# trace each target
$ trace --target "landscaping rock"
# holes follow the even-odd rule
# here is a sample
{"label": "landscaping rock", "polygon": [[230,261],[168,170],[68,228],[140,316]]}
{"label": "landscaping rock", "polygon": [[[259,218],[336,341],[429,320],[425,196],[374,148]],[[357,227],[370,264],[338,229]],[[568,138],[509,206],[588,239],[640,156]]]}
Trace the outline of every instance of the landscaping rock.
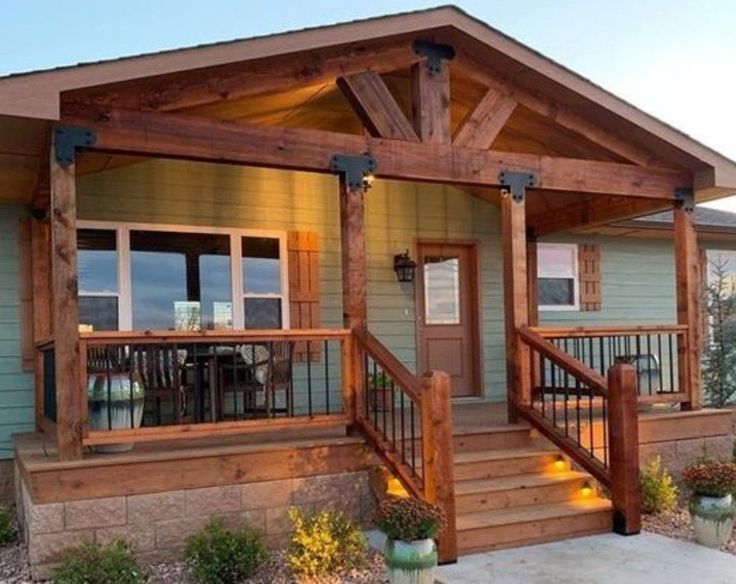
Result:
{"label": "landscaping rock", "polygon": [[[691,521],[689,513],[687,509],[681,507],[674,511],[655,515],[642,515],[642,528],[647,531],[672,538],[687,541],[695,541],[694,533],[691,525]],[[721,547],[721,551],[727,552],[736,555],[736,529],[731,538],[725,545]]]}

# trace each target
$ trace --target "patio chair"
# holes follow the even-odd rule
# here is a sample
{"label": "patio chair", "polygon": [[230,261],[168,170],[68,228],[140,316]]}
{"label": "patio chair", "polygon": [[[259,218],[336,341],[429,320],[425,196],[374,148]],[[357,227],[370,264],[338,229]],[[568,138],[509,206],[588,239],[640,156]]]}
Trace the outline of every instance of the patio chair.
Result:
{"label": "patio chair", "polygon": [[152,425],[195,422],[193,413],[194,393],[193,383],[190,378],[194,372],[191,364],[187,362],[188,350],[151,345],[132,350],[131,367],[142,378],[145,394],[145,416],[153,418]]}
{"label": "patio chair", "polygon": [[293,415],[293,383],[292,378],[293,342],[254,343],[238,346],[233,358],[220,363],[218,369],[219,419],[242,419],[262,417],[272,417],[278,414],[289,416]]}

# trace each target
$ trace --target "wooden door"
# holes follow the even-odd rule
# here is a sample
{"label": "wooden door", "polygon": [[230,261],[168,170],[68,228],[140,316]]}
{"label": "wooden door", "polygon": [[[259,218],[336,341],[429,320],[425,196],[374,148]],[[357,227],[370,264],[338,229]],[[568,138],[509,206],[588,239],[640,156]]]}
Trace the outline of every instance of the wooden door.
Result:
{"label": "wooden door", "polygon": [[419,243],[418,248],[417,301],[417,330],[419,371],[443,370],[451,376],[453,397],[480,396],[478,365],[479,351],[475,341],[478,319],[476,283],[475,247],[471,245],[448,243]]}

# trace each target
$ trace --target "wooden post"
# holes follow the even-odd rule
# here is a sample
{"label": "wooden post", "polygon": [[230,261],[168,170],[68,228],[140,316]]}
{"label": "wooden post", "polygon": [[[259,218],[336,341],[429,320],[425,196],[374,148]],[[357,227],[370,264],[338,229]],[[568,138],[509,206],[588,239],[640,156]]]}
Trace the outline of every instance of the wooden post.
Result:
{"label": "wooden post", "polygon": [[637,376],[635,368],[627,364],[616,364],[608,370],[608,412],[610,468],[611,476],[611,493],[614,512],[613,519],[614,532],[624,535],[631,535],[639,533],[641,529],[641,496],[639,478],[638,413]]}
{"label": "wooden post", "polygon": [[520,327],[528,325],[529,306],[528,297],[526,233],[524,197],[516,198],[509,194],[504,194],[501,199],[501,219],[504,299],[508,416],[510,422],[515,424],[518,420],[516,405],[529,405],[531,401],[531,358],[528,345],[519,342],[517,332]]}
{"label": "wooden post", "polygon": [[[367,267],[364,216],[364,199],[367,187],[362,180],[357,180],[354,173],[343,170],[340,175],[340,215],[342,258],[343,317],[345,328],[355,331],[367,331]],[[346,383],[353,396],[349,403],[353,405],[353,415],[357,417],[365,416],[364,407],[364,366],[355,336],[349,338],[352,366],[345,369],[350,376]],[[349,165],[356,162],[348,160],[345,164]],[[368,166],[369,161],[362,161]]]}
{"label": "wooden post", "polygon": [[422,459],[424,482],[424,493],[427,500],[440,506],[447,515],[447,526],[438,539],[439,562],[444,564],[455,562],[458,554],[457,549],[456,517],[454,487],[454,464],[450,377],[446,372],[433,371],[424,374],[421,380]]}
{"label": "wooden post", "polygon": [[356,344],[354,337],[352,335],[341,340],[341,362],[342,380],[341,393],[344,412],[354,422],[356,418],[356,380],[354,374],[354,368],[356,359],[354,355]]}
{"label": "wooden post", "polygon": [[53,292],[52,309],[54,323],[58,453],[61,460],[73,460],[82,458],[82,430],[84,423],[84,400],[79,364],[80,352],[78,326],[78,294],[75,163],[61,166],[54,154],[55,143],[52,147],[50,166],[51,205],[52,288]]}
{"label": "wooden post", "polygon": [[702,293],[701,288],[699,260],[692,193],[690,190],[688,199],[676,202],[673,210],[674,218],[674,230],[677,318],[678,324],[687,325],[687,333],[683,336],[678,337],[678,376],[679,390],[688,394],[688,401],[682,404],[683,409],[696,410],[701,408],[700,334]]}

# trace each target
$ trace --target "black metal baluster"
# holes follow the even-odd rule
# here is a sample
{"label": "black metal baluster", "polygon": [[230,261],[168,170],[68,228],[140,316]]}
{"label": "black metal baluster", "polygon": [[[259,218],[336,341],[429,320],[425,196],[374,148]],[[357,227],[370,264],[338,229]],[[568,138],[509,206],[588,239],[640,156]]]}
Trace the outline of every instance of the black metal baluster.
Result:
{"label": "black metal baluster", "polygon": [[662,383],[663,382],[662,378],[663,374],[662,367],[663,358],[662,345],[662,334],[657,334],[657,352],[658,360],[657,364],[658,378],[658,392],[662,393],[664,390]]}
{"label": "black metal baluster", "polygon": [[132,358],[124,360],[124,354],[126,350],[130,356],[132,353],[132,345],[126,345],[124,351],[122,347],[119,355],[121,372],[125,362],[127,361],[127,364],[130,399],[129,405],[130,411],[130,425],[131,429],[135,429],[135,414],[134,391],[134,379]]}
{"label": "black metal baluster", "polygon": [[330,386],[329,363],[328,342],[326,339],[323,344],[324,356],[325,380],[326,395],[325,396],[325,405],[326,413],[330,415]]}
{"label": "black metal baluster", "polygon": [[401,454],[402,462],[406,463],[406,448],[405,425],[405,393],[402,391],[400,394],[400,408],[401,430],[400,430],[402,449]]}
{"label": "black metal baluster", "polygon": [[382,416],[383,434],[386,438],[388,436],[387,427],[387,413],[386,378],[387,376],[385,371],[383,371],[381,377],[382,388],[381,392],[382,400]]}
{"label": "black metal baluster", "polygon": [[107,406],[108,430],[112,430],[112,378],[111,365],[110,346],[106,345],[104,350],[105,360],[105,367],[107,386]]}
{"label": "black metal baluster", "polygon": [[392,436],[392,447],[395,452],[396,448],[396,433],[395,410],[395,384],[393,378],[390,383],[391,391],[391,402],[390,400],[391,408]]}
{"label": "black metal baluster", "polygon": [[[675,392],[674,375],[673,345],[673,333],[668,334],[669,356],[669,367],[670,387],[670,391]],[[677,338],[677,335],[674,336]]]}
{"label": "black metal baluster", "polygon": [[590,447],[590,451],[591,457],[595,457],[594,450],[594,427],[593,420],[594,422],[593,409],[593,390],[592,386],[588,386],[588,399],[589,421]]}
{"label": "black metal baluster", "polygon": [[306,342],[307,374],[307,379],[308,401],[308,415],[311,417],[313,414],[312,384],[311,365],[311,343],[308,339]]}
{"label": "black metal baluster", "polygon": [[416,440],[415,427],[415,418],[414,420],[415,412],[414,401],[409,399],[411,422],[410,426],[411,446],[411,466],[416,474],[416,448],[415,444]]}

